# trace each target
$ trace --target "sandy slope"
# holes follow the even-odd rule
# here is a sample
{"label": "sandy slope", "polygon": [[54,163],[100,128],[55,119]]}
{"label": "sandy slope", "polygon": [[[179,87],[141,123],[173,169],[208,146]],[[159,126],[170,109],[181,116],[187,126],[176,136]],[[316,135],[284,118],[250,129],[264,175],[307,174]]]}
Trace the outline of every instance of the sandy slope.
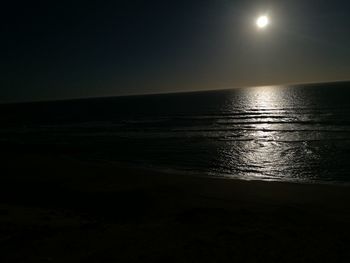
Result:
{"label": "sandy slope", "polygon": [[62,157],[12,153],[2,155],[4,171],[1,175],[0,194],[0,262],[266,262],[350,262],[350,193],[348,187],[256,182],[203,178],[158,173],[106,164],[90,164],[67,159]]}

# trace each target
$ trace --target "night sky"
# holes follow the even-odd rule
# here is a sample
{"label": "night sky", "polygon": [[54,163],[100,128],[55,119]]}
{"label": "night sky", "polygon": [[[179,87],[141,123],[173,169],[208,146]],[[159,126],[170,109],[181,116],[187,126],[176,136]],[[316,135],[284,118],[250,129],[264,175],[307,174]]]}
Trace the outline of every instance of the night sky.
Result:
{"label": "night sky", "polygon": [[[185,0],[169,1],[165,0],[85,1],[12,1],[1,5],[0,102],[39,100],[170,92],[291,83],[329,81],[350,79],[350,1],[332,0],[249,1],[221,0]],[[258,31],[254,22],[258,16],[268,13],[272,24],[264,31]]]}

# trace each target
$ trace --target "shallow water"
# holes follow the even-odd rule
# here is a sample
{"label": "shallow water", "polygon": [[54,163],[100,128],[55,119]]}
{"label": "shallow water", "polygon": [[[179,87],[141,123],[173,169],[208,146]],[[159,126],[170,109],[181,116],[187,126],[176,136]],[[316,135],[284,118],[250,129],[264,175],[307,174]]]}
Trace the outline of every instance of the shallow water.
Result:
{"label": "shallow water", "polygon": [[205,92],[78,100],[72,101],[6,105],[0,106],[1,120],[0,138],[2,142],[22,144],[30,147],[34,145],[64,145],[75,148],[71,155],[78,158],[124,162],[140,166],[197,174],[245,179],[271,180],[326,183],[350,183],[350,83],[344,83],[297,86],[274,86]]}

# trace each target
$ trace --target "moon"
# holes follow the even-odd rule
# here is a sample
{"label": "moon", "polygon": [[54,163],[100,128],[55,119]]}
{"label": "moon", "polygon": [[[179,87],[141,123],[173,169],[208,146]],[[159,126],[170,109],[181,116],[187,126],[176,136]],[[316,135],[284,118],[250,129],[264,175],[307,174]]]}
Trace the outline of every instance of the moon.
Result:
{"label": "moon", "polygon": [[268,16],[267,15],[263,15],[263,16],[258,17],[256,21],[256,24],[259,29],[263,29],[267,27],[270,23],[270,20]]}

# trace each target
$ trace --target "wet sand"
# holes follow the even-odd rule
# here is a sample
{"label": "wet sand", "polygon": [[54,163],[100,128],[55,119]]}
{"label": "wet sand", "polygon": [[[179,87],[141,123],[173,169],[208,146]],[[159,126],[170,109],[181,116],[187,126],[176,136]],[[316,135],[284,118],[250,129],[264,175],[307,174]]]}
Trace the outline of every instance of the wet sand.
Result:
{"label": "wet sand", "polygon": [[350,187],[342,186],[315,185],[218,179],[159,173],[110,164],[96,164],[69,159],[63,156],[28,153],[2,153],[4,173],[1,173],[0,196],[0,262],[266,262],[350,262]]}

